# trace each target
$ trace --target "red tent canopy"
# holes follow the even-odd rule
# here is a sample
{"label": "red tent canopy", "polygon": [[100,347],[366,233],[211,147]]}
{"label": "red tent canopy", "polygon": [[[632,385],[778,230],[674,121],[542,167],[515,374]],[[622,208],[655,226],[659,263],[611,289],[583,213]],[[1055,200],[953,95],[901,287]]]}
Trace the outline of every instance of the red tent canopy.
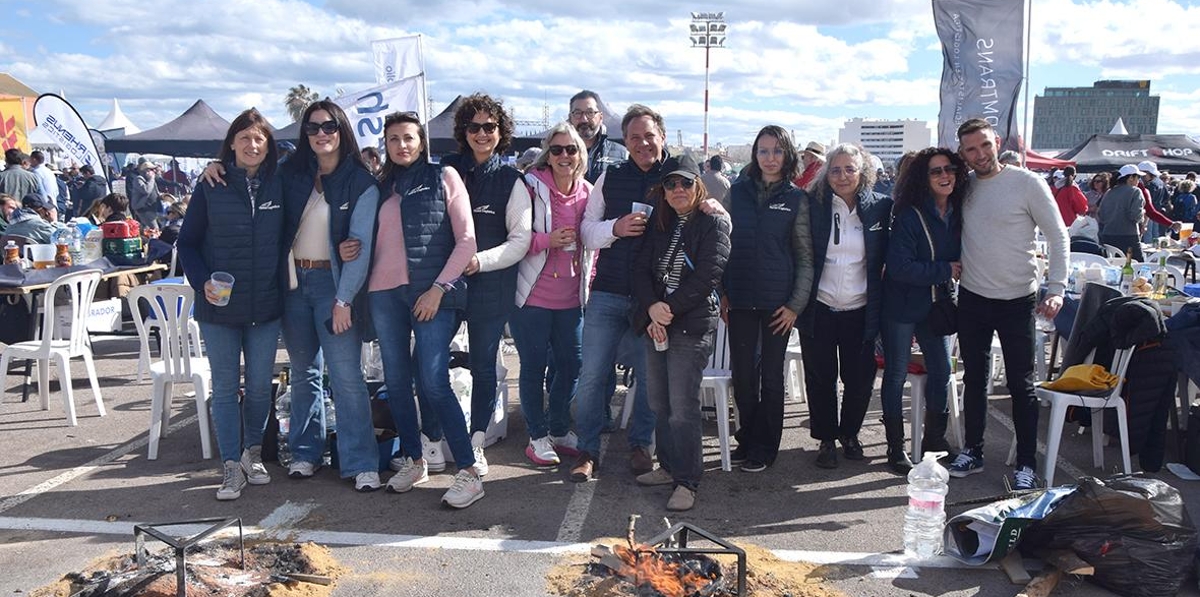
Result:
{"label": "red tent canopy", "polygon": [[1048,171],[1055,168],[1061,169],[1067,166],[1074,166],[1076,162],[1068,160],[1064,160],[1048,157],[1037,153],[1031,150],[1026,150],[1025,159],[1026,168],[1033,170],[1043,170]]}

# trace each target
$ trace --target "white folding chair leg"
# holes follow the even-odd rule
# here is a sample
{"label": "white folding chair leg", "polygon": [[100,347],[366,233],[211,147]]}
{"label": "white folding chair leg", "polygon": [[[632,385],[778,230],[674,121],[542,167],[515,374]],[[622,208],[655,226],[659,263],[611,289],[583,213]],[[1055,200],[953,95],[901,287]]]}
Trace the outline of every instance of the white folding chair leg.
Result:
{"label": "white folding chair leg", "polygon": [[[74,400],[71,375],[69,364],[69,356],[64,353],[59,353],[52,358],[57,358],[58,362],[58,372],[63,400],[67,415],[69,425],[73,427],[77,425],[77,415]],[[47,365],[46,369],[48,373],[49,368]]]}
{"label": "white folding chair leg", "polygon": [[203,375],[193,375],[193,382],[195,389],[195,402],[202,448],[202,457],[209,460],[212,456],[211,433],[208,402],[209,390],[209,379]]}
{"label": "white folding chair leg", "polygon": [[44,361],[39,359],[34,361],[33,365],[37,371],[39,400],[43,411],[49,410],[49,377],[50,364],[49,359]]}
{"label": "white folding chair leg", "polygon": [[956,447],[960,450],[965,449],[965,435],[962,418],[962,405],[961,405],[957,382],[952,374],[949,381],[948,392],[948,397],[949,423],[952,429]]}
{"label": "white folding chair leg", "polygon": [[143,382],[144,377],[149,371],[150,356],[148,343],[142,343],[139,348],[139,355],[136,374],[136,382],[140,384]]}
{"label": "white folding chair leg", "polygon": [[[634,398],[636,390],[636,380],[631,380],[631,383],[627,390],[623,404],[620,424],[620,428],[624,429],[627,428],[634,406]],[[611,400],[611,395],[606,399]]]}
{"label": "white folding chair leg", "polygon": [[1015,433],[1014,433],[1010,444],[1010,448],[1007,456],[1005,462],[1005,466],[1012,466],[1015,462],[1017,450],[1017,442]]}
{"label": "white folding chair leg", "polygon": [[719,385],[712,389],[716,408],[716,422],[718,430],[718,437],[722,470],[728,472],[732,470],[731,459],[729,415],[729,396],[725,385]]}
{"label": "white folding chair leg", "polygon": [[192,355],[196,357],[203,357],[204,354],[200,329],[196,320],[192,319],[188,321],[190,345],[191,345]]}
{"label": "white folding chair leg", "polygon": [[[1048,420],[1048,434],[1043,476],[1047,487],[1052,487],[1057,463],[1057,455],[1061,442],[1068,404],[1062,400],[1054,400],[1052,404],[1051,414]],[[1013,450],[1014,454],[1016,449],[1016,439],[1014,435]],[[1099,412],[1097,409],[1094,413]]]}
{"label": "white folding chair leg", "polygon": [[911,452],[918,461],[923,457],[922,445],[925,402],[925,396],[927,376],[908,374],[907,379],[910,384],[911,406]]}
{"label": "white folding chair leg", "polygon": [[104,406],[93,357],[92,352],[84,352],[82,356],[85,362],[85,366],[98,411],[100,416],[106,416],[106,410]]}
{"label": "white folding chair leg", "polygon": [[170,431],[169,425],[171,414],[171,410],[173,402],[173,391],[174,383],[170,381],[164,381],[162,390],[163,394],[162,399],[163,403],[163,407],[161,411],[161,436],[164,437],[168,436]]}
{"label": "white folding chair leg", "polygon": [[1093,467],[1103,470],[1104,466],[1103,441],[1104,437],[1103,428],[1103,415],[1104,409],[1096,409],[1090,410],[1091,424],[1090,431],[1092,436],[1093,458]]}
{"label": "white folding chair leg", "polygon": [[154,379],[153,384],[151,406],[151,418],[148,436],[148,460],[156,460],[158,456],[159,439],[165,434],[166,428],[165,422],[167,418],[166,412],[169,412],[170,397],[166,392],[166,384],[160,379]]}

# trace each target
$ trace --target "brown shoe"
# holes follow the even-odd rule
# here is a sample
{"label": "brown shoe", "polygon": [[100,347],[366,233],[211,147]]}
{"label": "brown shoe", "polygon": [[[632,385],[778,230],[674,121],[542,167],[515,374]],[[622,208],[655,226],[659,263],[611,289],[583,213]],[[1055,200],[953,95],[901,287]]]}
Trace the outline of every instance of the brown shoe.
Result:
{"label": "brown shoe", "polygon": [[594,471],[595,463],[591,455],[586,452],[580,452],[575,461],[570,472],[570,481],[578,483],[590,481]]}
{"label": "brown shoe", "polygon": [[629,462],[631,471],[636,475],[647,473],[652,471],[654,467],[653,463],[653,459],[646,447],[636,446],[632,448]]}

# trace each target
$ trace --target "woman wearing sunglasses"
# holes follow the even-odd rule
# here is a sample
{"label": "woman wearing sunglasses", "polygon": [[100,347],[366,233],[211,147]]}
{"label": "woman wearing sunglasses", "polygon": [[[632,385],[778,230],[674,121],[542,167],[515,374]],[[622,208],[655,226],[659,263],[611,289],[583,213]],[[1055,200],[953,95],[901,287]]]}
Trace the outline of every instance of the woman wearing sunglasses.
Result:
{"label": "woman wearing sunglasses", "polygon": [[[487,463],[483,449],[486,431],[496,407],[497,395],[497,354],[505,325],[514,309],[517,284],[517,264],[527,253],[530,243],[531,202],[528,190],[522,180],[521,172],[500,160],[512,142],[513,122],[501,102],[482,93],[466,97],[456,112],[454,135],[461,153],[445,156],[441,163],[454,169],[465,184],[471,203],[477,250],[461,273],[468,278],[468,295],[465,313],[469,339],[469,357],[472,380],[470,432],[476,467],[482,474],[487,475]],[[435,441],[442,435],[436,432],[429,439]],[[426,424],[427,436],[434,426]]]}
{"label": "woman wearing sunglasses", "polygon": [[[799,322],[803,361],[811,419],[811,436],[821,442],[815,464],[823,469],[838,467],[835,440],[841,442],[846,460],[862,460],[863,448],[857,437],[870,402],[876,368],[874,346],[879,332],[884,260],[886,256],[892,199],[872,191],[875,175],[868,153],[856,145],[841,143],[828,153],[828,161],[807,189],[814,259],[813,288]],[[836,388],[838,376],[844,384],[840,418]]]}
{"label": "woman wearing sunglasses", "polygon": [[671,485],[675,486],[665,508],[674,512],[692,509],[703,468],[699,395],[703,371],[713,351],[713,339],[720,312],[717,292],[730,252],[730,221],[726,214],[708,215],[697,209],[709,194],[700,179],[700,167],[689,155],[665,160],[661,182],[650,189],[648,200],[655,205],[654,220],[633,264],[632,287],[638,306],[633,315],[632,328],[645,333],[648,401],[656,416],[656,450],[660,467],[637,477],[637,483],[648,486]]}
{"label": "woman wearing sunglasses", "polygon": [[[328,99],[312,103],[302,115],[301,138],[294,154],[278,167],[283,187],[283,204],[260,206],[263,210],[283,209],[284,221],[282,244],[285,259],[282,270],[286,287],[282,328],[291,367],[291,414],[289,478],[300,479],[312,477],[321,465],[328,430],[323,398],[322,367],[328,370],[336,416],[337,447],[340,477],[354,479],[357,491],[374,491],[381,487],[378,469],[378,449],[371,418],[369,396],[361,370],[361,347],[365,315],[365,288],[369,265],[366,259],[342,259],[338,253],[339,242],[355,241],[369,256],[380,195],[358,148],[349,118],[339,106]],[[207,167],[201,178],[212,183],[223,184],[224,169],[215,162]]]}
{"label": "woman wearing sunglasses", "polygon": [[[392,414],[404,453],[392,463],[397,472],[388,482],[389,492],[405,493],[428,480],[429,464],[421,443],[412,391],[417,371],[423,397],[440,422],[458,470],[441,502],[455,508],[466,508],[484,496],[478,465],[461,408],[449,381],[449,345],[458,323],[456,312],[467,306],[466,292],[460,278],[477,251],[470,199],[456,169],[428,163],[425,157],[428,141],[424,127],[414,113],[392,113],[383,120],[387,156],[380,174],[381,205],[369,285],[369,305],[379,340],[385,377],[388,381]],[[486,367],[495,368],[495,356]]]}
{"label": "woman wearing sunglasses", "polygon": [[898,474],[906,474],[913,465],[904,447],[902,399],[914,334],[924,356],[927,384],[922,451],[950,451],[945,436],[948,414],[946,410],[950,363],[946,337],[933,334],[926,322],[936,293],[948,292],[947,283],[961,274],[961,210],[968,183],[966,165],[958,154],[947,149],[931,147],[917,152],[901,172],[894,192],[893,223],[887,250],[882,309],[882,340],[884,367],[881,395],[886,436],[888,465]]}
{"label": "woman wearing sunglasses", "polygon": [[[574,448],[570,411],[581,364],[582,306],[586,301],[594,252],[584,250],[576,237],[593,185],[584,179],[588,170],[586,145],[574,127],[561,122],[550,130],[542,142],[542,149],[524,177],[533,194],[533,232],[531,244],[518,269],[516,304],[518,308],[512,317],[511,330],[520,358],[519,390],[522,410],[530,438],[525,454],[536,466],[552,466],[560,463],[559,446]],[[543,397],[549,363],[556,372],[550,385],[548,403]]]}
{"label": "woman wearing sunglasses", "polygon": [[761,472],[775,462],[783,431],[784,359],[788,341],[798,314],[808,302],[813,273],[813,255],[809,232],[809,209],[801,191],[791,182],[799,175],[800,160],[788,132],[772,124],[760,130],[752,146],[752,160],[730,190],[732,226],[731,251],[724,281],[734,391],[741,422],[736,434],[738,444],[731,457],[745,472]]}

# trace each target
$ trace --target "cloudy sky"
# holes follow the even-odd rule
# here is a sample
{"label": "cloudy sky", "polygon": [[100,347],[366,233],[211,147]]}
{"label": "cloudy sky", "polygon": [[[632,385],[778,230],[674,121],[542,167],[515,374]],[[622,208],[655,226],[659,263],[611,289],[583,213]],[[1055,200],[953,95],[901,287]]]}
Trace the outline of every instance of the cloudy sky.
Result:
{"label": "cloudy sky", "polygon": [[[370,40],[422,33],[430,95],[438,112],[458,94],[484,91],[503,98],[521,120],[541,120],[545,104],[552,122],[566,118],[566,98],[583,87],[594,89],[616,110],[641,101],[664,113],[670,138],[699,146],[703,129],[704,50],[690,48],[687,34],[691,11],[724,11],[729,25],[728,49],[712,51],[710,143],[746,144],[764,124],[780,124],[794,131],[798,141],[834,139],[846,118],[916,118],[936,126],[942,60],[929,0],[742,0],[722,5],[704,0],[608,0],[599,3],[556,0],[490,0],[370,2],[359,0],[159,0],[147,3],[118,0],[0,0],[6,23],[0,42],[0,72],[8,72],[40,92],[63,92],[91,125],[106,116],[111,98],[118,98],[128,118],[144,129],[164,124],[201,97],[226,118],[255,105],[280,127],[288,122],[282,101],[289,87],[302,82],[326,96],[374,86]],[[1200,134],[1200,112],[1192,108],[1200,98],[1200,6],[1189,0],[1037,0],[1033,6],[1031,88],[1036,95],[1048,86],[1087,86],[1099,79],[1148,78],[1161,101],[1159,133]]]}

